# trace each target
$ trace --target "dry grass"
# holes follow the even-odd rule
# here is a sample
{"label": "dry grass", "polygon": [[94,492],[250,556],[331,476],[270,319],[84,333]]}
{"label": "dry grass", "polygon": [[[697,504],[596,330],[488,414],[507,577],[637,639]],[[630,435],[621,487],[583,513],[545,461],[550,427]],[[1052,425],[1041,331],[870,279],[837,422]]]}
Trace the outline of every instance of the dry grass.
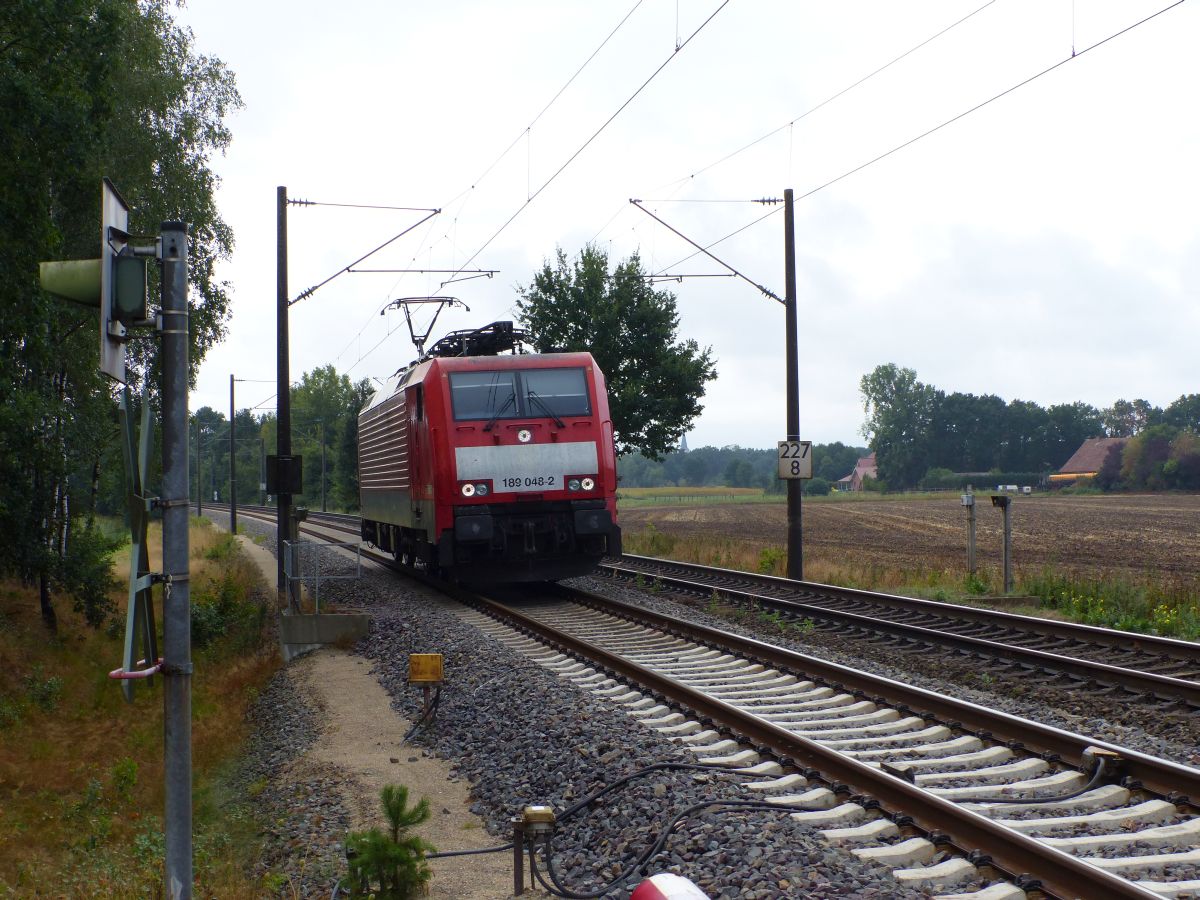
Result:
{"label": "dry grass", "polygon": [[754,497],[763,495],[762,488],[739,488],[719,486],[677,487],[667,487],[620,488],[619,492],[621,496],[636,499],[663,497],[707,497],[732,495],[746,497]]}
{"label": "dry grass", "polygon": [[[124,703],[119,686],[106,673],[120,664],[126,588],[113,594],[121,615],[118,626],[99,631],[89,628],[63,598],[57,598],[59,636],[50,638],[39,621],[36,593],[20,584],[0,582],[0,846],[0,894],[103,897],[158,896],[161,889],[162,731],[162,679],[138,688],[134,704]],[[259,896],[258,886],[244,874],[247,850],[254,845],[255,826],[246,814],[225,804],[219,774],[244,739],[246,708],[278,665],[273,648],[264,643],[260,618],[253,633],[227,636],[196,655],[193,683],[193,750],[198,891],[202,895],[229,897]],[[210,604],[218,591],[239,593],[243,599],[264,596],[257,572],[241,555],[223,550],[223,538],[209,526],[193,521],[191,533],[192,602]],[[129,564],[128,548],[118,555],[114,571],[124,586]],[[151,566],[162,560],[158,529],[151,533]],[[161,624],[161,601],[156,597],[156,614]]]}
{"label": "dry grass", "polygon": [[[1200,498],[1192,495],[1021,498],[1014,519],[1014,568],[1017,595],[1033,595],[1038,613],[1090,624],[1190,639],[1200,638],[1200,569],[1195,562],[1200,543],[1193,525]],[[805,503],[804,575],[807,580],[954,602],[989,603],[988,596],[1002,593],[998,516],[979,515],[978,572],[968,577],[964,567],[963,513],[953,497],[933,496],[925,499],[889,498],[855,504]],[[786,523],[782,509],[733,503],[695,504],[637,509],[622,516],[624,549],[628,552],[774,575],[784,575]]]}

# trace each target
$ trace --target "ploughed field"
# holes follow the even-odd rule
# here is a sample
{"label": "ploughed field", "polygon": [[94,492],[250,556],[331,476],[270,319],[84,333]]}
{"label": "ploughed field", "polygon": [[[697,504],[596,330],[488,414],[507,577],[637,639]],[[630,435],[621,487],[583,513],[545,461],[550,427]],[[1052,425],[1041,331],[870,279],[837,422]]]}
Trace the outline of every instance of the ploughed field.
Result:
{"label": "ploughed field", "polygon": [[[1137,582],[1146,578],[1200,584],[1200,495],[1121,495],[1101,496],[1037,495],[1012,498],[1013,563],[1018,572],[1036,572],[1046,568],[1087,576],[1121,576]],[[967,514],[957,493],[933,498],[835,501],[805,499],[803,517],[805,561],[838,568],[957,572],[965,569]],[[619,511],[620,523],[625,533],[638,533],[651,524],[664,535],[690,543],[710,539],[752,553],[786,544],[786,506],[782,503],[728,503],[642,506]],[[1002,549],[1002,512],[992,507],[988,493],[977,494],[976,553],[981,568],[999,567]],[[809,576],[821,579],[820,567]]]}

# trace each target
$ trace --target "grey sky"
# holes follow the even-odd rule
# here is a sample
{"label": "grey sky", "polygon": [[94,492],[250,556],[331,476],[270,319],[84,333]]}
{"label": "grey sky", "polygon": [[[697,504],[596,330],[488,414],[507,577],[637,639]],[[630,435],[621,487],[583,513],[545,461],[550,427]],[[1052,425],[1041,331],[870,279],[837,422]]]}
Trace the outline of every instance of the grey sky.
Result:
{"label": "grey sky", "polygon": [[[215,167],[224,180],[218,201],[238,240],[234,258],[220,269],[235,297],[229,340],[209,354],[190,403],[228,409],[228,377],[274,379],[275,185],[287,184],[291,196],[323,201],[441,207],[444,213],[369,261],[376,267],[452,268],[462,265],[520,211],[471,264],[501,274],[452,286],[473,311],[444,313],[434,334],[513,316],[514,291],[559,244],[571,255],[594,239],[619,258],[639,249],[647,268],[692,273],[721,271],[692,250],[627,201],[634,196],[685,234],[707,244],[764,214],[758,204],[689,202],[803,194],[1170,4],[1121,0],[996,0],[956,28],[788,128],[711,169],[709,164],[783,125],[986,3],[731,1],[533,203],[525,203],[710,14],[721,0],[643,0],[608,44],[528,132],[524,129],[636,2],[249,3],[197,0],[179,18],[194,29],[198,51],[218,55],[236,72],[247,107],[232,119],[235,142]],[[1188,2],[798,204],[802,433],[813,440],[860,442],[860,376],[892,360],[942,388],[1051,403],[1143,397],[1160,406],[1198,388],[1194,336],[1200,329],[1199,118],[1195,113],[1200,5]],[[721,278],[669,283],[679,302],[682,335],[714,348],[719,370],[689,444],[766,446],[783,436],[783,309],[742,282]],[[438,276],[344,275],[291,309],[292,375],[329,363],[354,378],[385,377],[415,356],[400,315],[378,315],[390,298],[438,292]],[[291,294],[318,282],[416,220],[419,214],[320,208],[291,209]],[[713,250],[752,278],[782,294],[782,215],[773,216]],[[244,384],[237,405],[274,409],[271,384]],[[478,177],[517,139],[486,177]]]}

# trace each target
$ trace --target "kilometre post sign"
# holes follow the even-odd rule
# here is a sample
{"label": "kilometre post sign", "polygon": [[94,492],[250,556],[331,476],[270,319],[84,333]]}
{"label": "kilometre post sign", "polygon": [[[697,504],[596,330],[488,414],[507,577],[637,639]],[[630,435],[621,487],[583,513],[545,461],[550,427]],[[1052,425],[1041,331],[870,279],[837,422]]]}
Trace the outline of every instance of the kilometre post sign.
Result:
{"label": "kilometre post sign", "polygon": [[812,462],[811,441],[781,441],[777,443],[778,451],[778,478],[783,479],[812,479]]}

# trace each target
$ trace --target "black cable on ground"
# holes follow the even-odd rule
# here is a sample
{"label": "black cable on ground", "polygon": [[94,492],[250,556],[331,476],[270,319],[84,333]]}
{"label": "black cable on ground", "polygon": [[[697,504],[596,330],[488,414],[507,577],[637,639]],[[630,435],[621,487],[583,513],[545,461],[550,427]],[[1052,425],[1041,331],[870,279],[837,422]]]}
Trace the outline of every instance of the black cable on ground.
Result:
{"label": "black cable on ground", "polygon": [[722,807],[721,812],[742,810],[749,811],[766,811],[791,814],[794,809],[760,801],[712,800],[696,804],[673,816],[654,843],[644,851],[622,872],[600,888],[587,892],[575,892],[565,886],[554,868],[552,852],[549,841],[545,841],[542,846],[546,857],[546,868],[552,884],[547,882],[538,869],[535,856],[536,847],[531,846],[529,852],[531,871],[538,882],[548,891],[556,896],[576,900],[594,900],[615,889],[623,882],[636,875],[645,873],[646,865],[660,852],[679,825],[696,812],[708,808]]}
{"label": "black cable on ground", "polygon": [[761,773],[752,773],[744,769],[688,763],[660,763],[638,770],[607,785],[591,795],[580,800],[557,816],[559,822],[565,821],[592,804],[605,795],[621,787],[638,778],[657,771],[684,770],[693,770],[711,773],[728,774],[762,778]]}
{"label": "black cable on ground", "polygon": [[441,688],[440,683],[435,690],[434,697],[427,708],[423,711],[422,715],[409,731],[405,734],[400,743],[401,746],[408,742],[419,729],[430,723],[436,718],[436,714],[440,704]]}
{"label": "black cable on ground", "polygon": [[515,847],[513,841],[503,845],[489,848],[449,851],[431,853],[424,856],[425,859],[433,859],[486,854],[511,850]]}
{"label": "black cable on ground", "polygon": [[1065,794],[1045,797],[1027,798],[1005,797],[979,797],[953,798],[954,803],[990,803],[1013,804],[1048,804],[1073,799],[1080,796],[1097,787],[1103,782],[1108,774],[1108,761],[1104,758],[1100,758],[1090,779],[1084,786],[1076,790]]}

